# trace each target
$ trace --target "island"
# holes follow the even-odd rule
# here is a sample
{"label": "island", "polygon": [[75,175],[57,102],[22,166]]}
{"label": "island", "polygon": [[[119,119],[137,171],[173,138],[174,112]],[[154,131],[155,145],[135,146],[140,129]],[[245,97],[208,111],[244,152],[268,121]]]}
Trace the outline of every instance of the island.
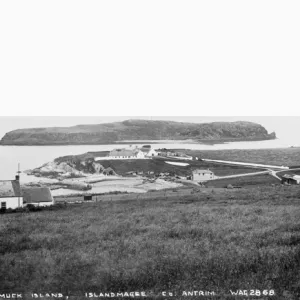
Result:
{"label": "island", "polygon": [[69,127],[57,127],[39,128],[19,129],[8,132],[4,136],[0,141],[0,145],[93,145],[123,143],[146,140],[157,141],[167,140],[170,141],[181,141],[203,143],[211,143],[209,144],[239,141],[252,141],[276,139],[276,135],[274,132],[270,133],[261,125],[256,123],[243,121],[229,122],[194,123],[167,121],[147,120],[132,119],[121,122],[117,122],[89,125],[80,125]]}

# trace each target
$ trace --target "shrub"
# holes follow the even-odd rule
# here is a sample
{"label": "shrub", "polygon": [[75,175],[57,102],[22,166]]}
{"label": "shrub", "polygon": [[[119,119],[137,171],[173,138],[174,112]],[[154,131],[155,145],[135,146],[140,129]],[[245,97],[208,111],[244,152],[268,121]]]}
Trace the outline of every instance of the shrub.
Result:
{"label": "shrub", "polygon": [[32,204],[28,204],[27,207],[27,208],[30,212],[41,211],[42,209],[42,207],[36,206]]}
{"label": "shrub", "polygon": [[58,210],[66,208],[66,203],[56,203],[56,204],[49,206],[36,206],[32,204],[27,204],[27,206],[23,207],[19,207],[15,209],[10,208],[6,209],[2,208],[1,210],[0,208],[0,213],[23,213],[30,212],[45,211],[43,210],[49,211]]}
{"label": "shrub", "polygon": [[18,207],[20,208],[16,208],[14,211],[18,213],[19,212],[29,212],[29,209],[26,207]]}
{"label": "shrub", "polygon": [[53,211],[62,209],[66,208],[66,205],[68,204],[64,203],[55,203],[55,204],[50,206],[40,207],[40,208],[44,210],[48,210]]}

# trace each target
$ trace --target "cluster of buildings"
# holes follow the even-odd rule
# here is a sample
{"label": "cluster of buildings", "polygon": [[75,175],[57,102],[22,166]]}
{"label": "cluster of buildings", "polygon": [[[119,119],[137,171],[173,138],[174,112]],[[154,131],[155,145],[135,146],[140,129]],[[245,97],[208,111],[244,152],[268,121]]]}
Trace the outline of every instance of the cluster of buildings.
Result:
{"label": "cluster of buildings", "polygon": [[49,188],[45,187],[41,187],[27,188],[21,189],[20,182],[20,178],[18,174],[14,180],[0,180],[0,209],[15,209],[25,207],[29,204],[36,206],[49,206],[55,204]]}
{"label": "cluster of buildings", "polygon": [[129,148],[119,148],[111,150],[107,156],[103,157],[96,157],[95,160],[99,160],[124,159],[149,159],[156,156],[172,158],[172,159],[189,160],[193,160],[193,157],[187,155],[182,153],[180,153],[173,151],[169,151],[166,149],[162,149],[156,150],[151,148],[151,145],[145,145],[141,147],[131,145]]}
{"label": "cluster of buildings", "polygon": [[145,145],[140,148],[136,146],[131,146],[128,148],[122,148],[114,149],[109,152],[108,156],[104,157],[96,157],[95,160],[101,160],[122,159],[150,159],[150,158],[158,155],[158,152],[154,149],[152,149],[150,145]]}
{"label": "cluster of buildings", "polygon": [[[186,155],[186,154],[174,151],[169,151],[166,149],[161,149],[158,153],[159,156],[175,159],[186,160],[193,160],[193,157],[191,156]],[[195,159],[197,159],[196,157]]]}

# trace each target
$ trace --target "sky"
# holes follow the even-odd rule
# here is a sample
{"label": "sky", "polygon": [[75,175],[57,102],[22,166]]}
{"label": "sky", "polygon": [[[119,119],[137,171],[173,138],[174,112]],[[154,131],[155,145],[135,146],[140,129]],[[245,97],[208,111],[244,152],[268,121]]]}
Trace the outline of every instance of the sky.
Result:
{"label": "sky", "polygon": [[210,116],[153,116],[102,116],[61,117],[59,116],[53,117],[30,117],[0,117],[0,136],[3,137],[6,132],[17,129],[24,128],[43,127],[72,126],[82,124],[98,124],[108,122],[115,122],[130,119],[166,120],[182,122],[192,122],[199,123],[208,122],[225,121],[229,122],[238,121],[247,121],[259,123],[267,129],[269,133],[276,131],[277,137],[291,140],[300,127],[300,116],[296,117],[289,116],[287,117],[282,116],[280,117],[268,117],[254,116],[250,117],[240,116],[220,116],[216,117]]}
{"label": "sky", "polygon": [[294,115],[300,99],[300,17],[300,0],[254,0],[250,1],[228,0],[201,1],[197,0],[154,0],[148,1],[132,0],[90,1],[78,0],[54,0],[50,1],[30,0],[0,1],[0,87],[1,115],[61,115],[105,115],[110,116],[141,115],[211,115]]}

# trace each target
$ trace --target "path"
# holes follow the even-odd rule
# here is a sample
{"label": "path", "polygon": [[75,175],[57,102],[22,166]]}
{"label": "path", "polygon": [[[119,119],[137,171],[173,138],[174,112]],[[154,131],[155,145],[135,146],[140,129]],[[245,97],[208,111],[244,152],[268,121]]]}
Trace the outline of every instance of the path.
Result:
{"label": "path", "polygon": [[288,170],[289,170],[289,167],[283,166],[266,165],[262,164],[250,163],[241,162],[231,161],[218,160],[206,159],[200,159],[203,161],[210,162],[214,162],[224,164],[237,165],[244,166],[248,166],[257,168],[270,169]]}
{"label": "path", "polygon": [[281,181],[282,180],[277,174],[281,172],[292,171],[296,171],[300,170],[300,167],[292,168],[284,166],[279,166],[269,165],[250,163],[240,162],[226,161],[222,160],[202,159],[202,161],[210,162],[214,162],[224,164],[236,165],[253,167],[267,169],[266,171],[257,172],[251,173],[240,174],[227,176],[217,177],[214,179],[222,179],[248,176],[252,176],[264,174],[268,174],[272,176]]}

